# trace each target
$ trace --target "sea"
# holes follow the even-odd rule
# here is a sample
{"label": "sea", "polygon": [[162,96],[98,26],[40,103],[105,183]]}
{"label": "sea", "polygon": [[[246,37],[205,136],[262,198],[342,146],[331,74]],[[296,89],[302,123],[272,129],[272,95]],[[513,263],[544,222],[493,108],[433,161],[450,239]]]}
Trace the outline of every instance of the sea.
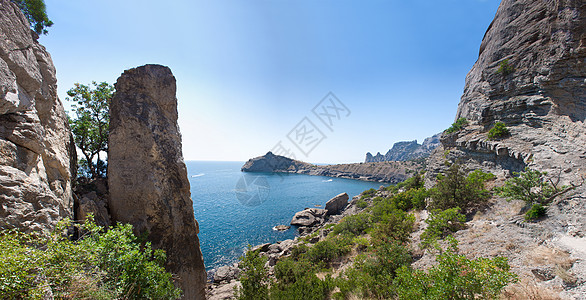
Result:
{"label": "sea", "polygon": [[195,216],[199,224],[199,240],[207,271],[223,265],[234,264],[245,252],[247,247],[267,243],[272,243],[296,237],[298,233],[295,227],[285,231],[277,231],[272,228],[278,225],[288,225],[295,213],[309,207],[324,207],[327,201],[338,194],[346,192],[351,198],[370,188],[378,188],[384,184],[349,179],[297,174],[271,173],[246,173],[239,171],[245,162],[236,162],[186,161]]}

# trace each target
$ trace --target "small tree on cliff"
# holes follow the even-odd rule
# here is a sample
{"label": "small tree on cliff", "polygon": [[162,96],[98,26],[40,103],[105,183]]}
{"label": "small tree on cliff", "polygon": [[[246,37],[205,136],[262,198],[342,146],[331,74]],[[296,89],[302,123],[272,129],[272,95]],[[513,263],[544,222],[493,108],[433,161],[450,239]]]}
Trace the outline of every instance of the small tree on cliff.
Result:
{"label": "small tree on cliff", "polygon": [[74,102],[73,106],[74,117],[69,117],[69,122],[73,133],[76,146],[80,149],[84,157],[80,161],[80,174],[92,178],[105,177],[106,173],[106,163],[100,158],[100,153],[107,152],[108,146],[109,114],[109,109],[110,103],[114,90],[113,86],[105,82],[97,83],[95,81],[88,85],[76,83],[74,87],[67,92],[69,96],[66,100]]}
{"label": "small tree on cliff", "polygon": [[47,34],[47,28],[52,26],[53,22],[49,19],[46,12],[46,8],[44,0],[12,0],[21,10],[30,23],[32,29],[38,34]]}

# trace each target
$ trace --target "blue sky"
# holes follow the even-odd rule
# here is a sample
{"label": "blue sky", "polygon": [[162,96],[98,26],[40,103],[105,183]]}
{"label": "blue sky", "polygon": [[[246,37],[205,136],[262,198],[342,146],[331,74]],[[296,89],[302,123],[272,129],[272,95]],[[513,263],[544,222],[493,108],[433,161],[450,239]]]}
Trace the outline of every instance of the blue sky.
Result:
{"label": "blue sky", "polygon": [[[59,96],[65,102],[66,92],[76,82],[106,81],[113,83],[124,70],[149,63],[168,65],[177,79],[179,108],[179,123],[183,138],[184,157],[188,160],[224,160],[243,161],[271,150],[279,142],[299,159],[319,163],[362,162],[366,152],[386,152],[397,140],[420,140],[450,127],[463,89],[465,76],[476,60],[482,36],[493,18],[500,0],[415,0],[409,1],[355,0],[231,0],[197,1],[180,0],[166,1],[105,0],[97,1],[45,0],[49,17],[56,24],[40,40],[50,52],[57,69]],[[347,109],[335,117],[313,114],[312,110],[331,91]],[[304,124],[306,134],[312,128],[317,140],[305,139],[299,135]]]}

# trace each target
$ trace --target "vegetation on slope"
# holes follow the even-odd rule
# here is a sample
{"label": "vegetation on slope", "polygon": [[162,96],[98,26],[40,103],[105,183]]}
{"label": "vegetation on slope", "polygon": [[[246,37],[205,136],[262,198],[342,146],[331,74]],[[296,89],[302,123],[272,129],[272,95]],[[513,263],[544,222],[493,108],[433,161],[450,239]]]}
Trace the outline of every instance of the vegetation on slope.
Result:
{"label": "vegetation on slope", "polygon": [[[96,225],[91,217],[84,224],[74,225],[68,220],[62,220],[51,235],[29,234],[11,230],[6,230],[0,233],[0,299],[44,299],[48,293],[59,299],[175,299],[180,297],[181,291],[173,286],[171,274],[166,272],[163,266],[166,259],[164,250],[152,250],[151,245],[134,236],[131,225],[127,224],[110,227],[107,231]],[[80,232],[81,237],[75,241],[69,236],[63,234],[67,229]]]}
{"label": "vegetation on slope", "polygon": [[[516,275],[512,273],[505,257],[469,259],[458,253],[457,242],[449,236],[454,232],[465,227],[465,216],[460,213],[460,205],[467,209],[473,209],[487,201],[490,194],[483,184],[493,176],[477,171],[466,174],[459,165],[454,165],[441,178],[438,184],[431,191],[424,188],[421,173],[398,185],[389,187],[383,191],[369,190],[364,192],[360,200],[368,206],[358,214],[347,216],[334,226],[323,228],[327,236],[315,244],[299,243],[292,251],[290,257],[282,258],[275,264],[275,278],[266,281],[264,261],[257,252],[248,252],[243,262],[245,278],[265,278],[264,282],[257,279],[254,291],[247,283],[237,293],[239,299],[348,299],[352,297],[379,299],[472,299],[476,297],[495,298],[507,284],[516,280]],[[414,211],[427,208],[425,199],[432,195],[430,206],[439,208],[431,212],[421,246],[438,250],[437,265],[426,271],[412,269],[411,264],[414,260],[410,245],[415,223]],[[473,200],[458,193],[462,188],[472,195],[482,196]],[[342,262],[354,262],[342,271],[337,269]],[[440,247],[440,239],[448,239],[447,246]],[[248,266],[253,261],[257,263],[255,267]]]}

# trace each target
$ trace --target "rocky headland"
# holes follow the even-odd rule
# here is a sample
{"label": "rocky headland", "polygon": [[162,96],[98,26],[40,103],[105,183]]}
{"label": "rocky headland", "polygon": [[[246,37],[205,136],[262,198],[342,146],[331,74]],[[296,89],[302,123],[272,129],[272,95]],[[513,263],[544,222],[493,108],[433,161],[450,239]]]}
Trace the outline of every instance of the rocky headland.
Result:
{"label": "rocky headland", "polygon": [[367,163],[358,163],[327,165],[315,165],[281,156],[268,152],[266,155],[254,158],[247,161],[241,169],[244,172],[260,172],[293,173],[320,176],[355,179],[369,181],[392,183],[397,183],[403,181],[424,168],[423,163],[418,161],[391,161]]}

